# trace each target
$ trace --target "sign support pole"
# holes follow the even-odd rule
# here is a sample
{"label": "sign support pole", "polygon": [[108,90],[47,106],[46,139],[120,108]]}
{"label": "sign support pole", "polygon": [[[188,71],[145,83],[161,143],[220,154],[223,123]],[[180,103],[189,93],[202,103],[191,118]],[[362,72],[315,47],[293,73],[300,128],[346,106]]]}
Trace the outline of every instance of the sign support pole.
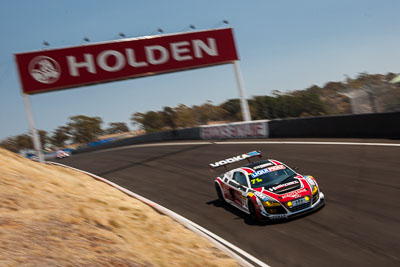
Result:
{"label": "sign support pole", "polygon": [[41,149],[41,145],[39,136],[34,124],[34,121],[31,108],[30,100],[28,95],[23,93],[22,93],[24,101],[25,109],[26,109],[27,117],[30,129],[30,131],[34,147],[34,148],[37,152],[39,162],[43,163],[44,162],[44,158]]}
{"label": "sign support pole", "polygon": [[246,97],[246,95],[243,84],[243,80],[241,74],[238,62],[238,60],[235,60],[233,63],[235,74],[239,90],[240,97],[241,109],[244,122],[245,121],[251,121],[251,117],[248,104]]}

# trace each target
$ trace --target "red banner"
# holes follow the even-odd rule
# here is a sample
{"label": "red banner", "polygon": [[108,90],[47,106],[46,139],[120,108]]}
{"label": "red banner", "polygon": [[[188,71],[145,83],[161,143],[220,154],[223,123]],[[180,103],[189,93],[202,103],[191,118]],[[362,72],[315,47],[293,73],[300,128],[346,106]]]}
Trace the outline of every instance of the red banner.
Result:
{"label": "red banner", "polygon": [[27,94],[32,94],[93,84],[133,78],[208,66],[229,63],[238,59],[232,29],[224,29],[210,30],[159,36],[152,36],[130,39],[126,39],[96,44],[15,54],[20,79],[23,92]]}

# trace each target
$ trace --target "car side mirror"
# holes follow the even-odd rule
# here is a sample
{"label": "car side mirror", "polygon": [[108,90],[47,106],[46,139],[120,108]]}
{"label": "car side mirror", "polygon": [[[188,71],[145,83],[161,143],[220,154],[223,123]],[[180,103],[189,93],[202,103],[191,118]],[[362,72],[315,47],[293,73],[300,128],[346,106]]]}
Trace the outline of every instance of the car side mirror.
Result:
{"label": "car side mirror", "polygon": [[299,168],[297,167],[293,167],[293,171],[294,169],[297,173],[299,170]]}

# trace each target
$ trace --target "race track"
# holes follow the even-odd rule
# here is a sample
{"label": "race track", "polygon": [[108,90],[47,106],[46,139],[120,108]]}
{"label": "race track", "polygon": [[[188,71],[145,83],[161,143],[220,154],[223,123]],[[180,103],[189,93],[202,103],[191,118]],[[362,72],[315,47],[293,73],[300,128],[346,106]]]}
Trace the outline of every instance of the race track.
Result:
{"label": "race track", "polygon": [[[228,144],[194,143],[183,145],[170,145],[140,146],[78,154],[58,162],[97,174],[174,211],[220,236],[271,266],[400,266],[400,200],[400,147],[378,146],[304,144]],[[208,163],[258,149],[262,150],[265,158],[277,159],[289,165],[298,167],[300,173],[314,175],[326,197],[326,206],[315,213],[284,223],[252,225],[240,211],[218,204],[213,182],[216,174],[211,173],[208,168]]]}

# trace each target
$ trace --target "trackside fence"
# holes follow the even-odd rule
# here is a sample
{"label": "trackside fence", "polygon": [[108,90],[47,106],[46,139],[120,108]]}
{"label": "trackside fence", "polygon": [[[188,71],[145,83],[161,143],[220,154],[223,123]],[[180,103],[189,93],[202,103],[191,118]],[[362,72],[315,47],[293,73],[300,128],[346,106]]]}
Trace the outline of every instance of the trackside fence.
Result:
{"label": "trackside fence", "polygon": [[191,140],[200,140],[200,127],[195,127],[193,128],[189,128],[159,132],[147,134],[129,138],[116,140],[112,142],[101,144],[94,146],[89,147],[89,146],[80,147],[73,152],[73,154],[78,153],[88,152],[105,149],[138,144],[145,143],[157,142],[168,141]]}
{"label": "trackside fence", "polygon": [[144,143],[168,141],[193,140],[209,140],[244,139],[287,138],[379,138],[400,139],[400,112],[393,112],[389,113],[379,113],[333,116],[325,116],[301,118],[251,121],[250,122],[244,122],[212,125],[158,132],[119,140],[94,146],[87,146],[79,148],[72,153],[79,153]]}
{"label": "trackside fence", "polygon": [[352,115],[330,116],[310,117],[306,118],[290,119],[274,120],[269,122],[269,137],[274,138],[303,138],[307,137],[326,138],[387,138],[400,139],[400,112],[392,112],[390,113],[377,113]]}

